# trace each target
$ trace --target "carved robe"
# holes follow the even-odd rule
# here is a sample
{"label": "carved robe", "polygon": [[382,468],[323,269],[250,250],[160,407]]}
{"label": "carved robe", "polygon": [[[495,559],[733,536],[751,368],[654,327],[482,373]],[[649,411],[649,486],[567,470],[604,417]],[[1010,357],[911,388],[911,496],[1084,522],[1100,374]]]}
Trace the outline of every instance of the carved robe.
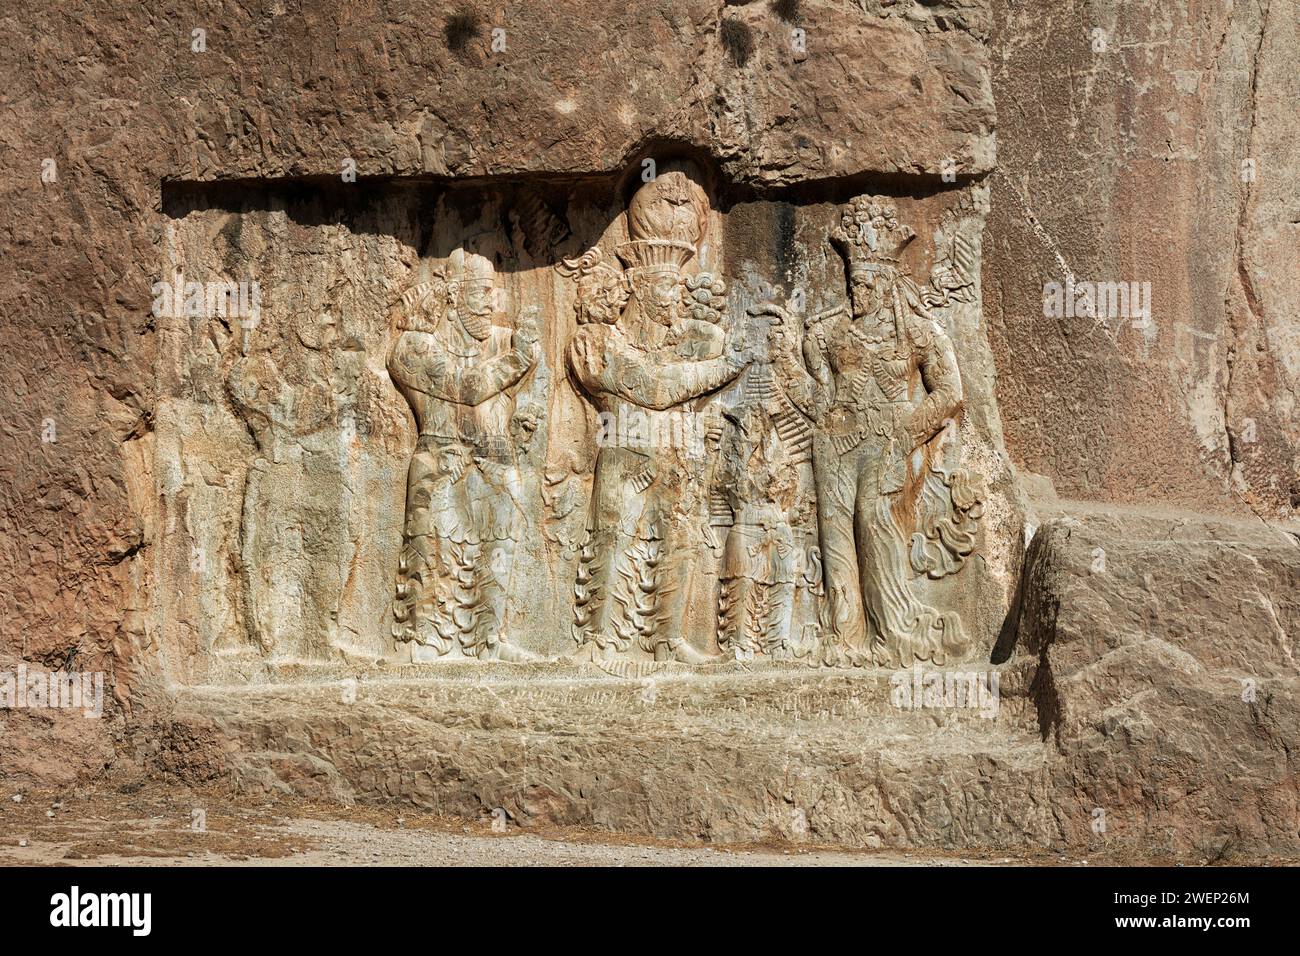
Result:
{"label": "carved robe", "polygon": [[[704,519],[706,491],[699,476],[702,469],[689,448],[653,441],[616,441],[603,443],[597,455],[587,528],[581,552],[575,596],[574,638],[581,645],[590,644],[607,656],[633,648],[665,658],[684,641],[682,630],[689,580],[686,552],[693,547],[691,528]],[[652,352],[636,347],[616,325],[591,324],[579,328],[569,346],[568,361],[571,378],[599,410],[614,420],[647,422],[648,437],[673,431],[658,424],[690,400],[716,390],[734,378],[743,366],[735,357],[681,358],[700,343],[680,343],[675,348]]]}
{"label": "carved robe", "polygon": [[445,654],[457,647],[468,656],[490,657],[501,642],[514,555],[523,522],[520,500],[520,479],[510,434],[514,400],[507,391],[533,367],[532,349],[510,345],[510,330],[495,327],[481,343],[468,335],[453,316],[440,324],[436,332],[410,328],[402,332],[390,356],[389,371],[414,410],[420,432],[408,475],[407,507],[395,613],[395,637],[428,645]]}
{"label": "carved robe", "polygon": [[961,411],[962,387],[952,344],[944,330],[896,284],[877,314],[854,319],[844,312],[828,321],[830,329],[815,331],[804,343],[805,366],[785,350],[779,354],[792,397],[816,424],[813,451],[819,529],[827,592],[828,623],[839,649],[852,659],[899,665],[927,659],[938,663],[965,650],[966,638],[958,615],[924,605],[916,593],[911,549],[915,537],[937,527],[920,513],[922,493],[937,467],[944,438]]}

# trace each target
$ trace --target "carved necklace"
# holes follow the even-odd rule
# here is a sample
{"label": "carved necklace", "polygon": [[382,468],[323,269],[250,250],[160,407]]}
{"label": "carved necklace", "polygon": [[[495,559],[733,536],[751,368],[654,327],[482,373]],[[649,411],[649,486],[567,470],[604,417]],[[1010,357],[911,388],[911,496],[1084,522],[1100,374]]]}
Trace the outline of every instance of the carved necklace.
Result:
{"label": "carved necklace", "polygon": [[865,319],[855,319],[849,323],[848,328],[849,334],[858,344],[872,346],[880,345],[893,340],[895,331],[891,316],[890,322],[878,316],[870,326],[865,325]]}

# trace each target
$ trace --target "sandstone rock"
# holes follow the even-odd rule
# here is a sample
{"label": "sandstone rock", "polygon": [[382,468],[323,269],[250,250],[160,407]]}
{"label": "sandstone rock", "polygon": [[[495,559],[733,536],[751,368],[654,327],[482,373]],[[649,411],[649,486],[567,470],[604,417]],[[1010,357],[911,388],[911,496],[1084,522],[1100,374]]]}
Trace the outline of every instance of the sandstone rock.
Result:
{"label": "sandstone rock", "polygon": [[[454,813],[722,840],[813,839],[859,846],[1116,845],[1186,854],[1296,852],[1294,519],[1297,502],[1295,267],[1296,25],[1285,4],[1105,7],[977,0],[615,4],[601,0],[460,10],[418,1],[338,6],[315,1],[209,13],[181,1],[156,9],[20,10],[0,17],[0,154],[5,157],[0,373],[5,392],[0,454],[8,499],[0,517],[0,668],[104,674],[106,720],[50,709],[0,710],[0,775],[23,785],[88,781],[141,755],[153,772],[344,801],[402,801]],[[882,263],[875,219],[915,231],[899,258],[961,374],[944,485],[960,516],[911,529],[913,484],[894,511],[911,531],[908,580],[939,622],[961,621],[967,638],[941,672],[998,674],[999,718],[893,706],[890,669],[803,636],[752,645],[716,624],[727,598],[788,586],[787,539],[821,540],[810,511],[788,528],[720,495],[720,548],[689,581],[680,611],[686,643],[573,663],[450,662],[405,640],[391,605],[410,537],[408,482],[422,412],[392,368],[398,329],[437,273],[461,280],[469,239],[489,235],[503,347],[538,317],[537,358],[503,394],[513,441],[523,443],[521,583],[510,588],[510,657],[570,654],[596,453],[594,393],[568,376],[594,248],[621,274],[647,269],[668,241],[694,246],[680,277],[694,307],[742,323],[753,306],[819,316],[854,298],[854,279]],[[699,234],[683,238],[676,208],[637,235],[629,212],[646,158],[692,164],[705,197]],[[1150,322],[1043,316],[1046,282],[1151,282]],[[157,308],[158,289],[175,280],[257,283],[258,318]],[[785,618],[835,635],[808,587]],[[876,237],[856,260],[853,230],[831,242],[846,213]],[[1055,494],[1139,506],[1122,514],[1052,500]],[[804,424],[823,439],[836,421],[813,410]],[[726,649],[741,662],[685,666]],[[716,359],[713,333],[684,344]],[[1172,505],[1226,516],[1148,514]],[[942,389],[909,383],[916,404]],[[922,312],[898,306],[899,329]]]}
{"label": "sandstone rock", "polygon": [[1106,813],[1108,838],[1126,839],[1136,828],[1151,847],[1234,851],[1296,846],[1297,789],[1292,744],[1300,730],[1300,674],[1293,639],[1300,619],[1300,537],[1262,524],[1171,512],[1153,514],[1075,505],[1051,510],[1030,546],[1016,623],[1017,651],[1038,657],[1031,691],[1042,732],[1066,758],[1065,780],[1076,793],[1077,806]]}
{"label": "sandstone rock", "polygon": [[[1295,278],[1297,142],[1296,20],[1292,5],[1215,2],[1175,10],[1159,3],[1030,5],[1000,1],[993,4],[992,78],[999,109],[999,169],[990,179],[993,201],[984,289],[1002,407],[1011,451],[1018,464],[1052,478],[1063,497],[1173,504],[1195,510],[1256,513],[1270,520],[1293,518],[1300,503],[1300,421],[1296,413],[1299,300]],[[1043,284],[1071,276],[1082,282],[1149,282],[1152,308],[1150,323],[1134,318],[1048,318],[1040,307]]]}

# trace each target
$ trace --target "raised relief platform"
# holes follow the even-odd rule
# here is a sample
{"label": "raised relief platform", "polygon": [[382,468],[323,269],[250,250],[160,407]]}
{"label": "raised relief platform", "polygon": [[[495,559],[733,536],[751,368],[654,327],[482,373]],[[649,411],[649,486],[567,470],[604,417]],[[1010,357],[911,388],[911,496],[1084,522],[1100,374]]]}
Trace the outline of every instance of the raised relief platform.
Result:
{"label": "raised relief platform", "polygon": [[1300,726],[1300,702],[1287,635],[1300,625],[1300,547],[1290,534],[1250,522],[1060,502],[1036,504],[1036,531],[1014,611],[989,660],[939,668],[829,668],[797,662],[735,661],[709,666],[647,661],[500,663],[469,660],[363,667],[341,664],[282,673],[281,683],[180,689],[167,716],[139,731],[135,749],[158,769],[186,780],[226,782],[245,794],[290,794],[328,801],[408,804],[483,820],[500,810],[512,826],[572,825],[682,839],[814,842],[866,847],[1051,848],[1197,860],[1294,853],[1295,775],[1286,753]]}
{"label": "raised relief platform", "polygon": [[[408,802],[446,812],[715,840],[802,839],[859,846],[1106,846],[1175,853],[1213,852],[1215,841],[1275,849],[1293,845],[1294,776],[1242,721],[1284,740],[1297,726],[1286,636],[1294,628],[1295,541],[1280,530],[1192,517],[1117,516],[1026,499],[1004,453],[978,285],[986,191],[976,183],[914,192],[887,184],[840,193],[756,196],[727,187],[704,160],[650,156],[618,179],[441,184],[394,180],[343,195],[326,189],[256,195],[199,186],[170,194],[169,269],[212,282],[233,273],[258,275],[264,297],[257,320],[215,324],[173,319],[163,328],[155,450],[159,511],[143,616],[172,686],[172,706],[136,734],[136,751],[169,774],[341,801]],[[1258,647],[1253,670],[1187,629],[1210,600],[1223,620],[1272,612],[1279,637]],[[1198,821],[1237,792],[1203,760],[1205,723],[1240,731],[1222,738],[1255,802],[1205,828]],[[1233,581],[1256,577],[1257,602],[1213,585],[1238,549]],[[1184,794],[1153,812],[1132,786]],[[1245,678],[1264,696],[1243,698]]]}

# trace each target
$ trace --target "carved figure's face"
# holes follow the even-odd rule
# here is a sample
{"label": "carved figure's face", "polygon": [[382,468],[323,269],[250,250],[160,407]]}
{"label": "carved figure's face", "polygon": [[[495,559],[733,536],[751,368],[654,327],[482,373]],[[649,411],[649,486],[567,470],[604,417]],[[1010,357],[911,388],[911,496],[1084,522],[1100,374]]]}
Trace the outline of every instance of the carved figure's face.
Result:
{"label": "carved figure's face", "polygon": [[857,272],[852,277],[850,283],[850,294],[854,317],[862,317],[876,314],[880,309],[883,303],[883,293],[878,274],[873,272]]}
{"label": "carved figure's face", "polygon": [[457,311],[463,326],[468,334],[478,341],[484,341],[490,333],[493,307],[493,284],[491,280],[469,280],[461,283]]}
{"label": "carved figure's face", "polygon": [[681,287],[677,273],[669,271],[642,273],[634,280],[639,304],[643,312],[654,321],[666,326],[671,325],[676,319],[681,300]]}
{"label": "carved figure's face", "polygon": [[579,321],[614,325],[617,321],[630,296],[626,283],[622,275],[608,270],[597,270],[579,280],[578,288],[579,308]]}

